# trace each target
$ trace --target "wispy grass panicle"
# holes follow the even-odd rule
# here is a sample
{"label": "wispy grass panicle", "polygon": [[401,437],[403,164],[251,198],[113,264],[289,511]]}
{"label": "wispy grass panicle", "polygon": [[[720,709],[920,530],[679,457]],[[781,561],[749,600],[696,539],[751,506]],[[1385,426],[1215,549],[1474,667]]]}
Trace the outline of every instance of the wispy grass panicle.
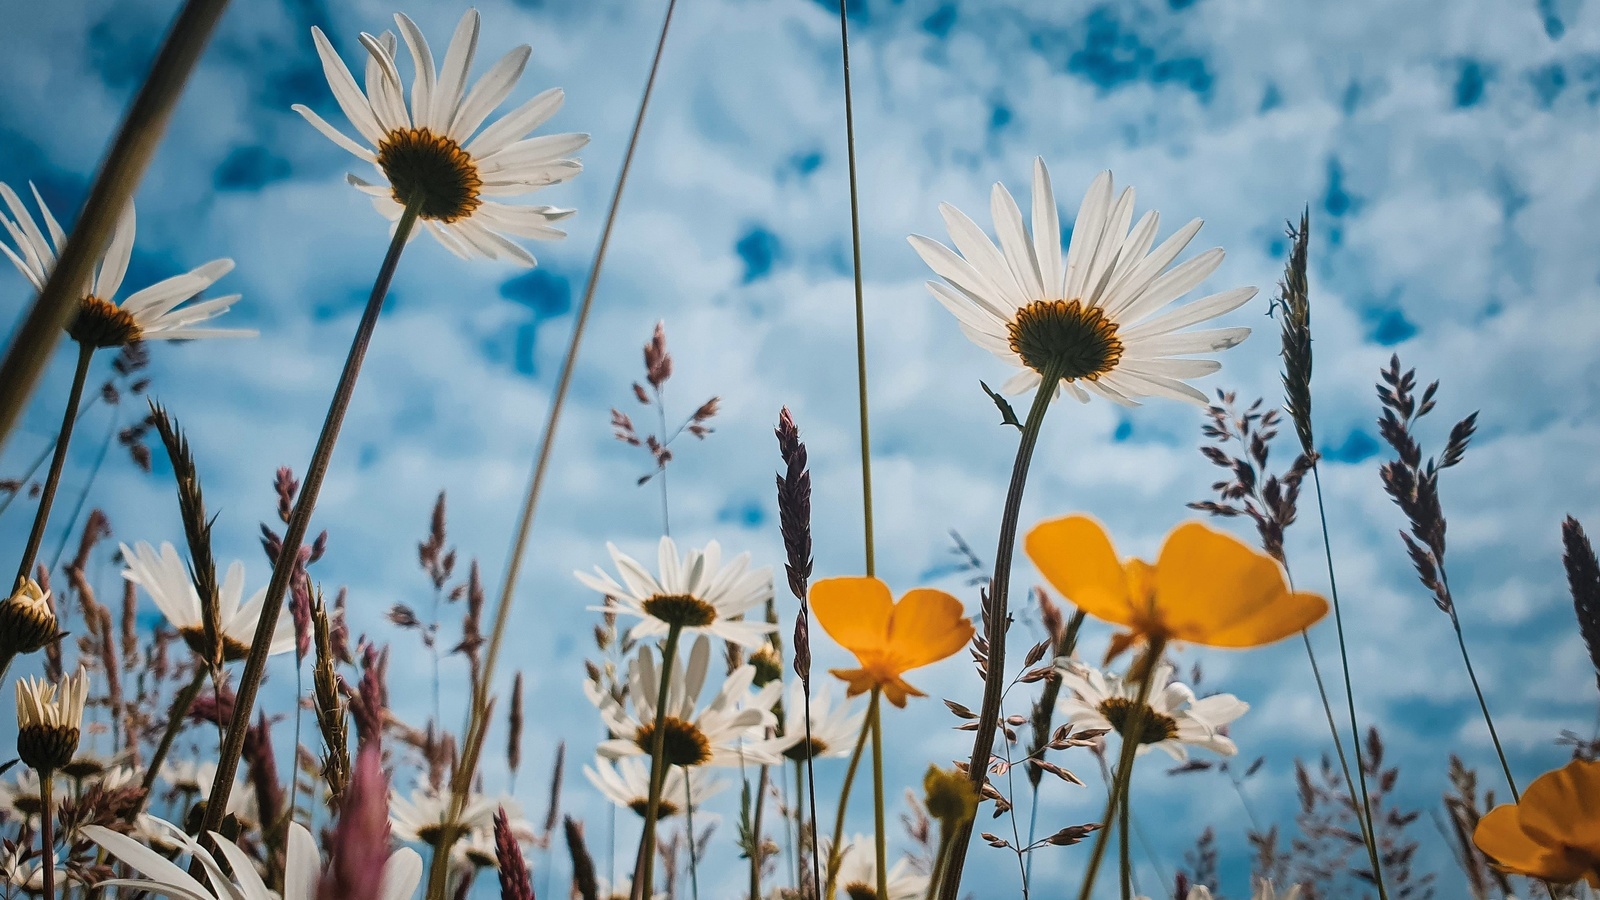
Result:
{"label": "wispy grass panicle", "polygon": [[1582,526],[1575,518],[1568,516],[1562,526],[1564,553],[1563,560],[1574,604],[1579,631],[1597,675],[1597,683],[1600,683],[1600,563]]}
{"label": "wispy grass panicle", "polygon": [[1305,457],[1314,457],[1315,449],[1311,415],[1312,404],[1311,381],[1313,362],[1307,265],[1309,234],[1309,209],[1303,212],[1299,228],[1290,227],[1288,234],[1292,244],[1280,290],[1277,307],[1281,317],[1281,354],[1283,361],[1282,379],[1285,396],[1285,408],[1293,423]]}
{"label": "wispy grass panicle", "polygon": [[220,670],[225,658],[225,647],[221,616],[216,564],[212,549],[211,530],[214,519],[207,517],[198,471],[186,437],[161,405],[152,400],[149,404],[156,428],[167,451],[176,479],[180,515],[189,551],[189,572],[200,601],[205,661],[215,670]]}
{"label": "wispy grass panicle", "polygon": [[503,807],[495,813],[494,822],[495,850],[501,895],[501,900],[534,900],[533,888],[526,861],[516,837],[512,831],[507,813]]}
{"label": "wispy grass panicle", "polygon": [[328,790],[330,810],[339,808],[351,778],[351,765],[348,747],[348,704],[341,689],[336,667],[339,660],[334,655],[330,617],[320,590],[313,601],[312,614],[315,654],[313,668],[314,707],[319,730],[324,742],[324,750],[321,762],[321,776]]}
{"label": "wispy grass panicle", "polygon": [[[1215,443],[1201,447],[1202,454],[1211,462],[1227,471],[1229,477],[1211,484],[1218,500],[1190,502],[1187,507],[1223,517],[1248,516],[1256,526],[1263,550],[1281,563],[1285,562],[1284,547],[1285,531],[1296,521],[1299,495],[1303,480],[1317,460],[1315,452],[1300,454],[1281,476],[1268,471],[1270,444],[1277,435],[1279,412],[1275,409],[1262,409],[1265,401],[1258,399],[1247,408],[1239,410],[1235,394],[1218,390],[1216,402],[1207,407],[1208,422],[1202,432]],[[1240,455],[1230,455],[1229,445],[1237,443]]]}
{"label": "wispy grass panicle", "polygon": [[586,845],[582,824],[567,815],[563,822],[565,840],[568,848],[573,876],[572,892],[583,900],[600,900],[595,866]]}

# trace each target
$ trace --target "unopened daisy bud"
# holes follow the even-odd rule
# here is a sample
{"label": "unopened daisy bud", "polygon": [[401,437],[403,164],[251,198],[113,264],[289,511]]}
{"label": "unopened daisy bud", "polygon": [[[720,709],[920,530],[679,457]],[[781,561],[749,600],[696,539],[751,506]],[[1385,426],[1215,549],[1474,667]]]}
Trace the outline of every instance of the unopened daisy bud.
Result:
{"label": "unopened daisy bud", "polygon": [[930,766],[924,778],[925,796],[925,806],[930,816],[939,821],[947,828],[960,827],[974,818],[978,802],[977,794],[969,778],[962,774]]}
{"label": "unopened daisy bud", "polygon": [[82,716],[87,699],[88,677],[86,672],[81,666],[75,675],[66,677],[58,686],[27,676],[16,683],[18,726],[17,751],[23,762],[38,771],[54,771],[70,763],[78,746]]}
{"label": "unopened daisy bud", "polygon": [[782,675],[782,659],[777,650],[769,644],[765,644],[749,656],[749,664],[755,668],[754,686],[759,688],[780,679]]}
{"label": "unopened daisy bud", "polygon": [[58,623],[49,602],[49,595],[32,578],[24,578],[22,583],[12,595],[0,604],[0,656],[32,653],[44,647],[58,635]]}

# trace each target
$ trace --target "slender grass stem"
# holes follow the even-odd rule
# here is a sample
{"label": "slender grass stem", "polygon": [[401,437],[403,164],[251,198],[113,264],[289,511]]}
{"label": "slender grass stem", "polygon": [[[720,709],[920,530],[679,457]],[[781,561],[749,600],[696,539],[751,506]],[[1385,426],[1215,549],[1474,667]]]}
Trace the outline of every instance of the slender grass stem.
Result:
{"label": "slender grass stem", "polygon": [[201,835],[217,830],[227,806],[274,631],[284,605],[284,598],[305,536],[370,342],[399,259],[418,217],[420,200],[405,206],[376,279],[353,340],[293,510],[289,518],[235,697],[232,717],[219,753],[217,771],[207,802]]}
{"label": "slender grass stem", "polygon": [[763,856],[761,851],[762,841],[762,828],[765,800],[769,779],[769,767],[763,764],[759,769],[757,784],[757,791],[752,818],[751,829],[753,836],[753,847],[754,851],[751,855],[751,898],[760,898],[761,871]]}
{"label": "slender grass stem", "polygon": [[[118,431],[119,417],[113,407],[113,413],[107,424],[107,429],[100,448],[84,482],[77,495],[51,559],[50,570],[53,571],[60,567],[80,515],[87,504],[88,498],[109,453],[110,448]],[[82,419],[82,411],[77,418]],[[113,727],[115,727],[115,717],[113,717]]]}
{"label": "slender grass stem", "polygon": [[[666,464],[658,464],[657,477],[659,481],[663,535],[671,537],[668,495],[667,470]],[[664,393],[663,386],[655,385],[654,390],[659,418],[659,426],[664,443],[671,440],[666,434],[667,428]]]}
{"label": "slender grass stem", "polygon": [[1121,731],[1122,740],[1118,764],[1108,796],[1107,806],[1101,821],[1102,825],[1092,850],[1079,895],[1079,900],[1090,900],[1098,869],[1108,848],[1110,835],[1131,776],[1148,708],[1148,700],[1154,673],[1159,666],[1164,644],[1158,640],[1151,643],[1140,665],[1144,667],[1138,692]]}
{"label": "slender grass stem", "polygon": [[1128,778],[1123,780],[1122,790],[1123,794],[1120,805],[1117,829],[1118,833],[1121,895],[1122,900],[1132,900],[1133,893],[1132,880],[1132,868],[1130,844],[1131,769]]}
{"label": "slender grass stem", "polygon": [[[53,439],[52,442],[40,450],[17,480],[19,488],[6,496],[4,500],[0,502],[0,516],[3,516],[18,496],[22,494],[21,486],[31,481],[34,475],[53,455],[57,443]],[[100,399],[100,395],[96,394],[90,396],[87,402],[82,403],[77,417],[80,422],[94,407]]]}
{"label": "slender grass stem", "polygon": [[56,854],[55,849],[54,820],[55,814],[53,796],[53,770],[48,768],[39,770],[41,791],[40,834],[42,889],[42,897],[52,900],[56,897],[55,884]]}
{"label": "slender grass stem", "polygon": [[[1060,375],[1053,370],[1044,372],[1022,430],[1001,520],[994,572],[990,582],[986,616],[985,638],[988,645],[983,703],[978,717],[968,775],[979,790],[985,782],[1006,679],[1004,669],[1009,586],[1021,503],[1034,450],[1044,419],[1060,381]],[[939,897],[943,900],[956,900],[974,824],[971,820],[961,827],[951,850],[947,874],[942,881]]]}
{"label": "slender grass stem", "polygon": [[862,261],[857,167],[853,118],[853,99],[850,68],[848,26],[848,0],[840,0],[839,15],[841,42],[849,191],[850,201],[857,364],[858,397],[863,507],[865,574],[869,577],[875,576],[875,558],[870,441],[864,311]]}
{"label": "slender grass stem", "polygon": [[64,465],[75,424],[89,367],[95,348],[90,343],[80,343],[74,375],[50,466],[40,497],[34,521],[13,584],[19,587],[30,573],[40,548]]}
{"label": "slender grass stem", "polygon": [[685,767],[685,826],[691,886],[691,895],[694,900],[699,900],[697,865],[697,854],[692,814],[692,795],[689,778],[689,769]]}
{"label": "slender grass stem", "polygon": [[[854,780],[869,737],[872,714],[869,707],[869,721],[865,722],[853,750],[840,791],[834,831],[834,839],[829,848],[825,886],[821,896],[826,900],[834,900],[837,887],[836,883],[841,860],[844,829],[849,797]],[[817,824],[813,819],[813,832]]]}
{"label": "slender grass stem", "polygon": [[[1324,494],[1320,479],[1320,466],[1314,459],[1311,468],[1315,490],[1336,629],[1338,639],[1347,710],[1352,736],[1353,749],[1356,759],[1356,772],[1360,790],[1359,795],[1363,833],[1376,886],[1381,900],[1387,900],[1386,884],[1382,871],[1366,778],[1366,767],[1361,746],[1361,734],[1356,715],[1346,639],[1325,508]],[[1341,743],[1335,734],[1335,743],[1338,748],[1347,786],[1354,792],[1348,765],[1345,761]],[[1319,674],[1317,681],[1326,708],[1328,704],[1326,693],[1322,689],[1322,682]],[[1309,655],[1311,651],[1310,637],[1304,636]]]}
{"label": "slender grass stem", "polygon": [[877,897],[888,898],[887,875],[885,796],[882,743],[881,702],[881,690],[875,687],[872,691],[869,706],[869,717],[872,735],[872,752],[874,799],[876,881]]}
{"label": "slender grass stem", "polygon": [[[1513,776],[1507,759],[1470,659],[1458,617],[1452,604],[1450,616],[1463,660],[1505,777],[1515,802],[1520,803],[1520,793]],[[1441,566],[1441,579],[1443,574]]]}
{"label": "slender grass stem", "polygon": [[[592,307],[595,293],[659,68],[677,0],[669,0],[654,55],[598,243],[536,454],[530,481],[512,541],[481,677],[473,687],[470,717],[452,787],[449,822],[459,821],[472,785],[488,724],[488,697],[514,600],[516,587],[546,475],[553,444]],[[457,827],[448,824],[440,838],[448,847],[459,836]]]}
{"label": "slender grass stem", "polygon": [[132,818],[145,809],[157,778],[194,701],[203,687],[208,671],[204,665],[196,663],[194,678],[175,697],[169,711],[167,726],[145,772],[142,783],[144,794]]}
{"label": "slender grass stem", "polygon": [[46,366],[58,340],[81,303],[80,293],[154,154],[182,90],[227,5],[227,0],[187,0],[169,31],[102,164],[75,225],[45,285],[15,332],[0,365],[0,448],[11,433]]}
{"label": "slender grass stem", "polygon": [[[634,900],[649,900],[653,897],[654,855],[655,838],[660,808],[661,794],[670,764],[664,758],[669,687],[682,629],[681,623],[671,623],[663,648],[662,667],[653,723],[650,788],[641,839],[639,858],[641,871],[636,871],[634,879]],[[691,842],[691,859],[693,854]]]}

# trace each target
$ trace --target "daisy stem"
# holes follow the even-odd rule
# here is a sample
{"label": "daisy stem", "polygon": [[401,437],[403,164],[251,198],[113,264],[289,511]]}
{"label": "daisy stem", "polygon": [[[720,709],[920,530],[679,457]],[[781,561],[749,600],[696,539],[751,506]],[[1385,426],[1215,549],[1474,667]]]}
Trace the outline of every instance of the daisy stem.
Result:
{"label": "daisy stem", "polygon": [[[762,840],[761,832],[764,814],[764,803],[769,781],[769,767],[763,764],[759,769],[751,830],[753,837],[753,847],[754,851],[751,855],[751,898],[761,898],[760,888],[762,864],[764,858],[761,850]],[[771,735],[771,729],[767,729],[767,734]]]}
{"label": "daisy stem", "polygon": [[203,686],[208,673],[207,667],[197,661],[194,677],[175,697],[168,715],[167,726],[142,779],[143,796],[130,816],[130,821],[146,808],[156,780],[192,705]]}
{"label": "daisy stem", "polygon": [[1121,801],[1117,828],[1119,845],[1121,896],[1122,900],[1131,900],[1133,895],[1132,882],[1132,869],[1130,849],[1130,808],[1131,776],[1123,782],[1123,796]]}
{"label": "daisy stem", "polygon": [[874,787],[875,845],[876,859],[876,897],[888,899],[886,843],[886,826],[881,721],[881,690],[874,686],[869,705],[869,716],[872,735],[872,755]]}
{"label": "daisy stem", "polygon": [[1153,676],[1160,663],[1164,642],[1153,639],[1144,656],[1134,664],[1136,669],[1142,667],[1138,692],[1120,732],[1122,738],[1118,764],[1113,776],[1113,782],[1099,832],[1089,859],[1078,900],[1090,900],[1098,869],[1107,851],[1113,823],[1118,815],[1120,806],[1124,801],[1144,726]]}
{"label": "daisy stem", "polygon": [[660,808],[661,795],[668,767],[665,755],[666,721],[670,682],[682,628],[681,623],[673,622],[669,626],[662,652],[663,660],[653,722],[650,787],[638,858],[638,865],[634,880],[634,900],[653,898],[654,854],[656,829]]}
{"label": "daisy stem", "polygon": [[236,694],[232,717],[219,753],[217,773],[208,798],[200,835],[219,829],[234,782],[254,704],[285,597],[351,398],[385,299],[402,252],[418,218],[421,200],[414,200],[404,208],[379,271],[350,348],[295,505],[288,522]]}
{"label": "daisy stem", "polygon": [[865,574],[869,577],[875,576],[875,559],[870,444],[861,244],[858,187],[848,36],[847,0],[840,0],[839,7],[850,207],[857,362],[858,397],[863,507]]}
{"label": "daisy stem", "polygon": [[840,791],[833,838],[827,859],[825,889],[822,895],[825,900],[835,900],[836,883],[842,857],[842,843],[849,796],[871,729],[875,706],[869,708],[868,721],[864,724],[852,753]]}
{"label": "daisy stem", "polygon": [[51,462],[41,494],[32,528],[18,567],[14,585],[20,586],[30,573],[40,548],[66,459],[69,443],[75,424],[89,367],[95,348],[90,343],[80,343],[74,376]]}
{"label": "daisy stem", "polygon": [[40,815],[40,840],[42,873],[42,895],[45,900],[55,900],[55,872],[56,856],[54,847],[53,770],[49,768],[39,769],[42,805]]}
{"label": "daisy stem", "polygon": [[[1005,644],[1008,621],[1008,592],[1021,502],[1033,453],[1044,419],[1061,378],[1054,368],[1044,372],[1023,427],[1001,520],[998,544],[985,615],[985,638],[988,648],[983,702],[978,718],[968,776],[979,791],[985,783],[1005,684]],[[966,855],[976,819],[963,824],[951,850],[948,873],[941,883],[940,900],[957,900]]]}
{"label": "daisy stem", "polygon": [[685,781],[685,829],[691,885],[691,895],[694,900],[699,900],[697,867],[698,859],[692,815],[692,799],[689,768],[685,767],[684,771]]}
{"label": "daisy stem", "polygon": [[[1387,895],[1366,781],[1366,768],[1361,745],[1361,732],[1357,721],[1343,620],[1320,477],[1320,466],[1313,457],[1311,468],[1316,494],[1320,528],[1322,534],[1343,677],[1360,793],[1360,806],[1362,811],[1363,831],[1374,878],[1381,900],[1387,900]],[[1348,787],[1350,783],[1350,774],[1340,742],[1335,733],[1335,739]],[[1308,655],[1311,651],[1309,636],[1305,636]],[[1327,707],[1327,696],[1322,692],[1323,702]],[[1317,681],[1321,692],[1320,674]]]}

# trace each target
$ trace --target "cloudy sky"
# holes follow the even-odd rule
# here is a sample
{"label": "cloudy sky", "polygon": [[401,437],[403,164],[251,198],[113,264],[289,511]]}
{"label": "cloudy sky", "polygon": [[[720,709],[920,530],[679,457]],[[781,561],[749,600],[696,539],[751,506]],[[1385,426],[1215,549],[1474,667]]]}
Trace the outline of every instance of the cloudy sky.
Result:
{"label": "cloudy sky", "polygon": [[[1284,221],[1310,207],[1317,431],[1361,716],[1383,726],[1404,804],[1426,812],[1412,829],[1447,896],[1459,885],[1433,819],[1452,750],[1495,782],[1494,757],[1447,621],[1414,580],[1395,532],[1404,522],[1379,489],[1373,381],[1392,352],[1443,386],[1424,446],[1439,448],[1450,421],[1481,409],[1479,438],[1442,484],[1451,537],[1449,568],[1469,646],[1520,782],[1564,761],[1557,733],[1594,728],[1593,674],[1575,630],[1560,565],[1560,517],[1595,517],[1600,473],[1583,461],[1600,436],[1594,345],[1600,334],[1596,225],[1600,20],[1578,0],[1299,4],[1228,0],[1140,0],[1124,3],[870,1],[855,7],[852,26],[880,573],[897,589],[941,585],[976,610],[976,594],[952,568],[951,528],[989,561],[1015,440],[977,384],[1009,375],[930,299],[908,233],[945,237],[936,206],[948,200],[987,226],[987,192],[997,180],[1024,196],[1034,156],[1045,158],[1068,216],[1094,174],[1108,167],[1170,231],[1194,216],[1207,221],[1191,252],[1221,245],[1228,256],[1202,292],[1254,283],[1263,293],[1225,321],[1259,329],[1202,387],[1277,399],[1276,321],[1266,315],[1285,252]],[[514,614],[507,668],[522,668],[531,688],[530,773],[547,767],[560,739],[582,760],[600,727],[579,686],[595,600],[569,573],[605,561],[605,542],[648,555],[661,529],[657,488],[634,486],[647,461],[610,437],[608,407],[629,407],[643,342],[664,319],[677,365],[667,401],[682,416],[711,394],[724,401],[714,436],[678,447],[669,493],[673,534],[782,564],[772,491],[776,413],[788,404],[809,443],[816,485],[818,575],[862,571],[848,204],[836,9],[809,0],[703,0],[680,5],[580,360]],[[394,642],[396,703],[419,720],[431,685],[414,640],[382,622],[391,603],[426,607],[431,592],[414,559],[436,493],[448,491],[451,541],[495,582],[660,23],[660,4],[489,0],[476,70],[522,42],[534,52],[512,104],[559,85],[568,102],[545,130],[590,132],[584,175],[537,200],[577,208],[566,242],[536,245],[537,271],[460,260],[422,239],[404,257],[315,520],[332,535],[318,578],[350,589],[356,629]],[[245,294],[225,324],[259,329],[259,340],[154,347],[153,391],[188,428],[218,523],[219,554],[246,559],[253,584],[266,580],[255,528],[273,515],[272,471],[304,466],[388,231],[342,175],[361,166],[288,109],[298,101],[342,124],[311,46],[309,27],[322,26],[348,61],[361,58],[357,33],[393,28],[387,4],[295,0],[230,9],[138,194],[139,242],[129,283],[151,281],[226,255],[239,264],[218,288]],[[0,181],[36,184],[63,219],[70,218],[176,4],[81,0],[12,8],[0,40]],[[1064,403],[1047,420],[1022,521],[1085,510],[1107,523],[1124,553],[1149,555],[1214,478],[1198,452],[1200,409],[1158,399],[1139,409]],[[1300,644],[1244,653],[1182,652],[1254,709],[1232,729],[1246,756],[1269,759],[1246,791],[1260,816],[1293,826],[1292,760],[1316,758],[1330,743]],[[1210,822],[1238,895],[1249,855],[1240,801],[1221,776],[1162,777],[1147,763],[1135,799],[1165,878]],[[144,476],[114,450],[92,493],[123,541],[180,538],[168,469]],[[890,794],[968,751],[941,703],[928,699],[891,714]],[[70,371],[63,351],[0,462],[0,474],[15,478],[52,437]],[[1101,807],[1092,758],[1063,757],[1092,787],[1047,786],[1041,826],[1093,820]],[[114,420],[100,407],[85,417],[57,506],[60,529]],[[912,677],[928,693],[977,705],[980,685],[958,659]],[[1290,562],[1302,586],[1327,586],[1313,516],[1290,532]],[[438,48],[463,5],[434,2],[407,9]],[[1075,884],[1083,850],[1055,850],[1037,861],[1034,878]],[[601,801],[570,765],[567,804],[603,834]],[[16,323],[32,291],[10,268],[0,272],[0,321]],[[976,847],[977,872],[1015,879],[1009,854]],[[21,545],[29,513],[20,502],[0,522],[8,546]],[[266,702],[287,709],[293,677],[279,666]],[[542,773],[520,780],[521,800],[542,809]],[[1337,651],[1326,626],[1314,635],[1326,666]],[[504,760],[488,760],[489,786],[505,787]],[[821,641],[818,664],[840,664],[844,654]],[[115,585],[108,544],[95,577]],[[463,667],[447,663],[446,691],[460,689]]]}

